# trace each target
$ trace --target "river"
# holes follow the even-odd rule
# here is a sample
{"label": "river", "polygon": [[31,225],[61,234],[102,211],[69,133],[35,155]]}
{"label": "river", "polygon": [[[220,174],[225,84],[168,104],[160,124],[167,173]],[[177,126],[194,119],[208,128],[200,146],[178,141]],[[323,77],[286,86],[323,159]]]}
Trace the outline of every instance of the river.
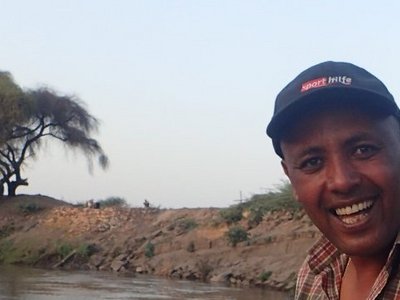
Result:
{"label": "river", "polygon": [[73,271],[45,270],[11,266],[0,266],[0,299],[15,300],[48,300],[52,299],[63,300],[137,299],[143,300],[154,299],[169,299],[178,300],[182,299],[241,300],[249,299],[254,300],[268,299],[275,300],[289,300],[290,298],[287,294],[258,288],[236,288],[220,285],[186,281],[169,280],[164,278],[143,275],[137,276],[122,276],[111,273],[101,272]]}

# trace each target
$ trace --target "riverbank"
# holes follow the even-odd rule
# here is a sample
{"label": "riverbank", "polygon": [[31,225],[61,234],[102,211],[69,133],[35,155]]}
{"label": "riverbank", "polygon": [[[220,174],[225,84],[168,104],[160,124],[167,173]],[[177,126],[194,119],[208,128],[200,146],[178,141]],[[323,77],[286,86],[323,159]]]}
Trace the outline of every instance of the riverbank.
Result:
{"label": "riverbank", "polygon": [[[240,286],[260,286],[283,290],[292,290],[295,283],[295,275],[309,248],[320,234],[303,212],[280,211],[268,213],[256,224],[249,222],[249,214],[244,211],[242,219],[235,224],[228,224],[222,217],[219,208],[173,209],[110,207],[97,209],[80,207],[75,207],[67,203],[43,196],[19,196],[12,198],[1,198],[0,203],[0,262],[5,263],[22,264],[40,267],[52,268],[109,271],[124,273],[144,273],[182,279],[227,283]],[[233,245],[227,234],[233,227],[244,229],[248,238]]]}

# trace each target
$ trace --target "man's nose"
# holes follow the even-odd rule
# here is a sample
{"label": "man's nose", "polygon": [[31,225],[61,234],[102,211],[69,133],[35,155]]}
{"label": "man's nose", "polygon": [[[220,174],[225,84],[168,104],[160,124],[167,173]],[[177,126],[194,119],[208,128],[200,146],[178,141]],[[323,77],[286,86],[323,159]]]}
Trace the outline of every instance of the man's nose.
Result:
{"label": "man's nose", "polygon": [[340,158],[336,158],[328,164],[326,171],[327,179],[327,186],[330,191],[336,193],[345,194],[350,192],[357,186],[361,183],[361,178],[360,174],[356,168],[352,164],[352,163]]}

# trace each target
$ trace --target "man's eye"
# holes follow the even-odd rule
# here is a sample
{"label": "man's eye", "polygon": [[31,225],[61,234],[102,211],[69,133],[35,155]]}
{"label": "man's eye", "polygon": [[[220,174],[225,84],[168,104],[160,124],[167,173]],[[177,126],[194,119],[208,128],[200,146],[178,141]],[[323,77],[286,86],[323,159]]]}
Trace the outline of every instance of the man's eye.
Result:
{"label": "man's eye", "polygon": [[315,158],[311,158],[304,161],[300,164],[300,169],[307,172],[312,172],[317,170],[321,167],[322,163],[322,159],[318,157],[313,157]]}
{"label": "man's eye", "polygon": [[356,147],[353,153],[353,155],[359,158],[368,158],[372,156],[376,153],[377,153],[378,149],[377,147],[370,145],[362,145]]}

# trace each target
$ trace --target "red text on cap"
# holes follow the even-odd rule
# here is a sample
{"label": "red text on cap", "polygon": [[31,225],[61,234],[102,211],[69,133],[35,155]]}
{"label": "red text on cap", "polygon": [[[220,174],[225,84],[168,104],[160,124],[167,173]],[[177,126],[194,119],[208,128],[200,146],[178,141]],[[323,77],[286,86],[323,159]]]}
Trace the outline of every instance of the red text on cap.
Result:
{"label": "red text on cap", "polygon": [[303,83],[301,88],[301,92],[304,92],[311,89],[322,87],[327,85],[327,79],[326,77],[322,77],[320,78],[314,79],[307,82]]}

